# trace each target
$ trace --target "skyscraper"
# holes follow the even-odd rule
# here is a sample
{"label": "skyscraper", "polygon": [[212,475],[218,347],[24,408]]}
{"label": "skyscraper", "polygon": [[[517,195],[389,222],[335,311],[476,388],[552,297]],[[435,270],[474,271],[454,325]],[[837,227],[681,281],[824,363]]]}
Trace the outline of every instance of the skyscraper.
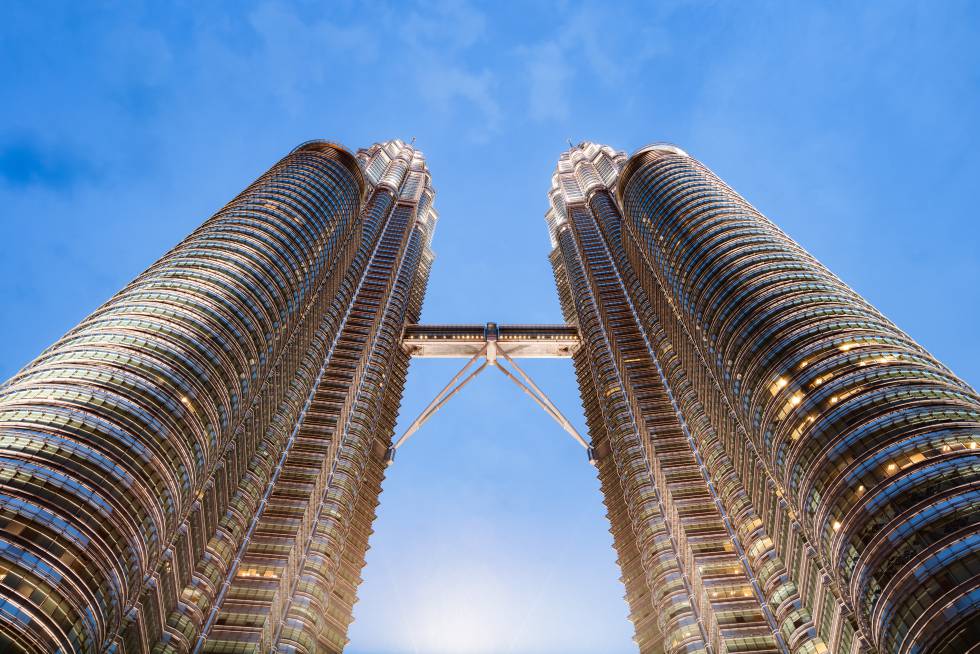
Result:
{"label": "skyscraper", "polygon": [[582,344],[573,357],[638,645],[642,652],[966,652],[980,643],[980,397],[692,157],[672,145],[653,145],[628,158],[606,146],[585,142],[562,154],[553,177],[547,219],[553,247],[551,257],[565,318],[579,327]]}
{"label": "skyscraper", "polygon": [[315,140],[297,148],[134,281],[0,388],[0,650],[7,652],[337,652],[343,648],[409,358],[400,343],[404,326],[418,319],[432,257],[429,245],[436,218],[431,181],[421,152],[397,140],[352,154],[335,144]]}
{"label": "skyscraper", "polygon": [[[423,154],[399,140],[351,153],[336,144],[316,140],[298,147],[114,297],[0,388],[0,651],[129,654],[223,653],[330,654],[343,650],[386,465],[411,434],[485,368],[495,367],[524,391],[584,448],[597,467],[639,650],[643,653],[958,654],[980,645],[980,397],[693,158],[672,145],[652,145],[629,157],[606,146],[584,142],[561,155],[549,195],[551,258],[566,325],[417,325],[433,256],[434,192]],[[392,437],[410,356],[466,358],[467,362],[396,443]],[[572,357],[590,434],[586,441],[515,360],[522,357]]]}

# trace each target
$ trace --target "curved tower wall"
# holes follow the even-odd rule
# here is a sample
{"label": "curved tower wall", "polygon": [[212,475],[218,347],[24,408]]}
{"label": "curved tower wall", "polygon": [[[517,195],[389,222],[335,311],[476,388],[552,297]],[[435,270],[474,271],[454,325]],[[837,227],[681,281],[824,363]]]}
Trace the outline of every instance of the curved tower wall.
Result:
{"label": "curved tower wall", "polygon": [[405,324],[417,322],[432,257],[430,245],[436,217],[432,204],[435,192],[422,153],[399,141],[391,141],[357,152],[371,191],[361,222],[363,232],[339,298],[333,302],[333,319],[323,324],[323,341],[310,355],[317,375],[306,412],[292,425],[295,431],[278,463],[279,476],[269,485],[264,512],[254,522],[254,530],[242,545],[239,565],[228,579],[227,591],[198,638],[202,652],[250,651],[318,654],[343,651],[384,473],[385,453],[390,446],[409,358],[400,343]]}
{"label": "curved tower wall", "polygon": [[652,145],[629,158],[607,146],[584,142],[563,154],[553,175],[546,218],[553,248],[551,257],[565,319],[578,325],[583,341],[574,363],[640,652],[961,652],[980,641],[980,400],[974,392],[699,163],[673,145]]}
{"label": "curved tower wall", "polygon": [[[416,321],[431,257],[434,195],[421,153],[397,140],[352,155],[333,143],[313,142],[300,146],[86,320],[0,388],[0,650],[30,652],[148,652],[221,650],[220,642],[238,651],[297,651],[288,639],[317,643],[309,651],[339,651],[343,646],[380,482],[381,460],[391,435],[408,359],[396,344],[403,321]],[[286,621],[315,595],[321,603],[311,625]],[[377,395],[368,423],[357,421],[365,398]],[[341,565],[316,567],[314,552]]]}
{"label": "curved tower wall", "polygon": [[552,258],[566,319],[579,325],[583,344],[574,357],[600,479],[635,630],[635,639],[641,652],[779,652],[782,644],[775,622],[731,528],[731,521],[709,476],[705,456],[676,407],[676,399],[665,372],[663,338],[637,277],[624,261],[620,214],[611,194],[626,157],[604,146],[586,142],[562,155],[552,182],[551,205],[546,217],[555,247]]}
{"label": "curved tower wall", "polygon": [[[819,631],[835,652],[867,646],[883,652],[963,651],[980,640],[980,509],[980,400],[973,391],[702,165],[673,147],[653,146],[631,157],[618,183],[623,212],[627,262],[648,294],[679,366],[691,377],[691,393],[704,410],[696,417],[712,430],[753,508],[753,523],[767,532],[749,558],[771,549],[785,564],[787,577],[797,585],[800,605],[818,618]],[[739,529],[751,536],[748,523]]]}

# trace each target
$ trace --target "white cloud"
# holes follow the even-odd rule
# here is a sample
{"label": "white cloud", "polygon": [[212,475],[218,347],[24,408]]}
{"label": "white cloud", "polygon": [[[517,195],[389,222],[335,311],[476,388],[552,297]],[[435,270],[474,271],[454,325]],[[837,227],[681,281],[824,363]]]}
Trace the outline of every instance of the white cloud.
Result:
{"label": "white cloud", "polygon": [[[517,53],[524,61],[525,80],[528,86],[528,102],[531,117],[539,121],[562,120],[570,116],[569,87],[580,81],[584,74],[592,75],[589,84],[596,84],[606,89],[625,88],[631,76],[635,74],[652,58],[661,56],[670,50],[666,32],[630,21],[613,7],[586,5],[566,14],[565,20],[558,24],[553,35],[532,45],[518,48]],[[661,7],[655,13],[660,14],[669,10]]]}
{"label": "white cloud", "polygon": [[[365,5],[358,11],[346,12],[333,5],[314,11],[303,11],[285,2],[270,0],[255,7],[245,18],[254,36],[247,44],[229,39],[223,26],[207,23],[198,27],[197,46],[211,64],[211,70],[195,71],[198,79],[208,79],[208,89],[220,84],[225,100],[258,104],[257,92],[272,100],[293,120],[303,120],[338,89],[333,82],[344,82],[343,98],[335,97],[334,102],[371,102],[382,112],[389,109],[396,125],[404,114],[415,115],[420,109],[456,126],[456,131],[471,140],[486,141],[499,130],[502,114],[497,92],[497,77],[488,66],[468,64],[467,55],[486,38],[487,21],[484,13],[466,2],[454,0],[417,7],[386,3]],[[354,67],[365,71],[360,84],[352,86],[346,69]]]}
{"label": "white cloud", "polygon": [[[322,83],[332,69],[340,62],[353,60],[363,64],[375,60],[377,50],[375,34],[361,26],[341,26],[324,19],[307,21],[280,3],[267,3],[260,6],[248,16],[249,22],[261,40],[262,49],[253,59],[250,74],[263,74],[273,81],[272,87],[288,111],[298,113],[304,108],[310,87]],[[332,56],[324,56],[325,51],[329,51]]]}
{"label": "white cloud", "polygon": [[488,71],[469,71],[444,61],[434,59],[427,65],[421,67],[418,74],[423,96],[433,109],[445,114],[461,111],[470,127],[466,128],[468,136],[478,141],[485,141],[499,128],[500,108],[493,94],[494,76]]}
{"label": "white cloud", "polygon": [[486,68],[475,69],[465,63],[466,50],[479,44],[486,37],[486,19],[484,14],[469,3],[458,0],[448,0],[425,8],[425,12],[411,12],[406,19],[397,9],[389,17],[389,23],[399,26],[395,31],[402,36],[403,45],[407,50],[400,59],[407,65],[422,99],[432,110],[451,118],[460,113],[464,124],[463,133],[472,140],[484,142],[499,130],[501,111],[496,92],[497,82],[496,76]]}
{"label": "white cloud", "polygon": [[404,20],[404,33],[408,42],[418,47],[425,49],[435,46],[452,50],[457,50],[469,47],[478,42],[485,35],[486,25],[485,15],[468,3],[461,0],[447,0],[425,6],[425,13],[413,12]]}
{"label": "white cloud", "polygon": [[572,76],[572,70],[568,64],[562,47],[554,42],[547,42],[521,50],[526,59],[526,70],[528,78],[530,111],[532,118],[543,121],[554,119],[560,120],[568,117],[569,111],[566,83]]}

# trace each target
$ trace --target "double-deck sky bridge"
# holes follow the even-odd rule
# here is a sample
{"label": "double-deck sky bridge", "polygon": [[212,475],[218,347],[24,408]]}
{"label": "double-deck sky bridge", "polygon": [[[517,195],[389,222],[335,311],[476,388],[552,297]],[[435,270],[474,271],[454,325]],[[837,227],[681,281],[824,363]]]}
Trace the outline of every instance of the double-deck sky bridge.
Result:
{"label": "double-deck sky bridge", "polygon": [[516,358],[571,358],[580,345],[578,330],[572,325],[500,325],[491,321],[485,325],[473,324],[410,325],[405,329],[402,345],[413,358],[466,358],[466,362],[388,450],[386,459],[388,466],[393,462],[396,453],[417,430],[465,386],[488,367],[495,368],[527,394],[574,439],[587,451],[590,463],[594,464],[594,453],[587,440],[583,438],[545,393],[516,362]]}

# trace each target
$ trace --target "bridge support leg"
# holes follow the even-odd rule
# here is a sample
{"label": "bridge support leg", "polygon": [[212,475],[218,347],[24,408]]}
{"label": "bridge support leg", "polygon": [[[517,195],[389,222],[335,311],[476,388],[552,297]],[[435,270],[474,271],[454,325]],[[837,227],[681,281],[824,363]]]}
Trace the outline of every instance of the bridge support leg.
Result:
{"label": "bridge support leg", "polygon": [[[467,384],[489,365],[494,366],[504,375],[527,394],[551,417],[586,450],[590,464],[596,465],[595,451],[578,432],[550,399],[531,378],[495,340],[488,342],[478,353],[474,355],[426,407],[392,446],[388,448],[386,455],[386,465],[392,465],[397,451],[418,429]],[[469,367],[480,358],[484,359],[483,363],[464,377]],[[502,364],[501,357],[517,372],[517,376]]]}
{"label": "bridge support leg", "polygon": [[486,368],[488,364],[486,360],[466,377],[459,381],[473,363],[486,354],[487,348],[485,347],[471,358],[426,407],[403,434],[388,450],[386,456],[386,465],[390,466],[398,449],[437,411],[468,383]]}

